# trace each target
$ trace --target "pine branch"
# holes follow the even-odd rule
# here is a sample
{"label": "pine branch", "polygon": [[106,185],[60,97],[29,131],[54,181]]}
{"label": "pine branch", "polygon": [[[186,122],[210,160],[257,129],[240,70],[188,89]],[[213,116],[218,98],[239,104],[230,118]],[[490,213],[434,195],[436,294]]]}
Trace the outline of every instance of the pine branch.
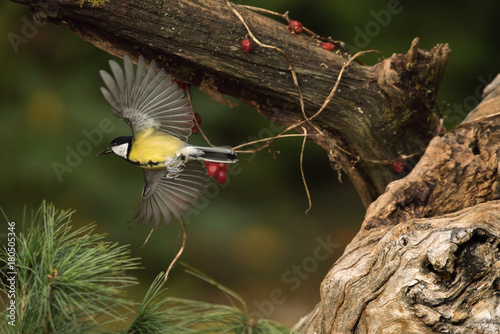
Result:
{"label": "pine branch", "polygon": [[[2,326],[2,333],[84,333],[95,332],[103,324],[122,320],[123,311],[129,310],[133,303],[121,297],[124,289],[137,283],[135,278],[125,275],[126,270],[138,269],[138,258],[131,258],[128,246],[122,246],[104,240],[105,234],[92,234],[94,225],[88,225],[75,230],[70,224],[73,211],[57,211],[53,205],[44,203],[32,216],[29,230],[18,235],[17,241],[16,272],[16,326],[11,326],[4,322]],[[1,252],[1,261],[7,263],[7,253],[5,247]]]}
{"label": "pine branch", "polygon": [[201,279],[213,285],[226,295],[241,303],[241,309],[234,305],[222,305],[181,298],[166,297],[164,287],[165,282],[163,273],[159,274],[146,295],[132,324],[123,334],[166,333],[200,333],[236,333],[275,334],[290,333],[290,329],[268,319],[254,319],[249,317],[246,305],[241,297],[237,294],[196,269],[189,267],[188,272]]}
{"label": "pine branch", "polygon": [[[130,314],[131,308],[135,303],[122,297],[122,290],[137,283],[135,278],[125,275],[126,270],[138,269],[138,259],[130,257],[130,248],[103,240],[106,235],[93,233],[94,224],[75,229],[71,224],[72,211],[60,211],[50,204],[43,203],[33,215],[29,223],[23,222],[28,228],[17,236],[15,261],[16,281],[15,301],[16,322],[14,327],[8,323],[6,302],[0,325],[1,333],[85,333],[110,332],[104,327],[123,328],[116,322],[123,321],[124,315]],[[150,287],[137,311],[135,318],[127,329],[111,332],[125,334],[164,333],[260,333],[267,334],[290,333],[289,329],[271,320],[250,318],[245,301],[237,294],[196,269],[188,267],[188,272],[218,288],[231,301],[231,305],[222,305],[166,296],[164,273],[160,273]],[[9,253],[5,246],[0,252],[0,259],[4,264],[2,274],[7,279]],[[8,285],[2,281],[2,291],[7,295]]]}

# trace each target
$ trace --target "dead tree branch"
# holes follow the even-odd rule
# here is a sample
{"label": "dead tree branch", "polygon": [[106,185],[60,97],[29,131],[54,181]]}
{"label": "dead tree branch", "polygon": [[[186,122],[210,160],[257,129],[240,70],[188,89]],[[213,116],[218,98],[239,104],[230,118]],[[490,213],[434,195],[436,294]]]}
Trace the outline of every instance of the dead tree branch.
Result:
{"label": "dead tree branch", "polygon": [[[254,106],[264,116],[287,127],[304,120],[299,92],[293,78],[294,73],[301,91],[305,114],[310,117],[320,109],[333,87],[341,69],[349,57],[343,52],[331,52],[319,47],[319,39],[301,34],[291,34],[287,29],[286,24],[234,4],[230,6],[223,0],[189,0],[165,1],[162,9],[160,1],[110,1],[101,6],[79,5],[73,0],[55,0],[48,2],[29,0],[13,0],[28,5],[37,18],[67,26],[85,40],[118,57],[128,53],[133,58],[141,54],[150,59],[155,59],[179,80],[194,85],[219,102],[227,101],[222,94],[228,94]],[[311,136],[311,140],[325,149],[334,167],[343,169],[353,182],[365,204],[369,204],[384,192],[386,185],[399,177],[388,164],[374,162],[389,162],[422,152],[435,134],[437,125],[432,114],[438,89],[450,51],[447,45],[438,45],[429,51],[419,50],[416,38],[407,54],[393,56],[373,66],[365,66],[354,62],[347,68],[333,97],[324,110],[313,121],[313,126],[306,124],[308,133],[315,134],[318,128],[324,135]],[[248,31],[232,9],[237,11],[253,34],[264,43],[283,50],[295,69],[293,73],[284,55],[272,48],[260,47],[255,43],[251,53],[241,52],[240,41],[248,35]]]}

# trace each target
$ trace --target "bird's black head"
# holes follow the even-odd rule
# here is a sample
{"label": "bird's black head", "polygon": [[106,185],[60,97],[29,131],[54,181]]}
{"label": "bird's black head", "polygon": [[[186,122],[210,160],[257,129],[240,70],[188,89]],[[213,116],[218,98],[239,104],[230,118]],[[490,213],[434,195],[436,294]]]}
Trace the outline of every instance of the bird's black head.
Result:
{"label": "bird's black head", "polygon": [[131,144],[133,137],[131,136],[122,136],[117,138],[115,138],[112,142],[111,140],[110,146],[106,148],[97,154],[97,156],[104,154],[107,154],[112,152],[121,157],[125,159],[127,159],[128,154],[130,150]]}
{"label": "bird's black head", "polygon": [[122,137],[118,137],[111,141],[110,146],[110,147],[117,146],[127,143],[130,144],[132,140],[133,137],[131,136],[120,136]]}

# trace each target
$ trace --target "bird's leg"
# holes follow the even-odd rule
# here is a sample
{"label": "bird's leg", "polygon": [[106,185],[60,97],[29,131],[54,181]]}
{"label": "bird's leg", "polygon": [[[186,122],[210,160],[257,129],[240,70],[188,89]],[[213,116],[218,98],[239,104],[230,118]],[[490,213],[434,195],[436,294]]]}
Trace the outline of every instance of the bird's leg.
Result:
{"label": "bird's leg", "polygon": [[181,154],[179,154],[174,158],[166,165],[167,173],[167,178],[175,178],[183,171],[185,162],[185,156]]}

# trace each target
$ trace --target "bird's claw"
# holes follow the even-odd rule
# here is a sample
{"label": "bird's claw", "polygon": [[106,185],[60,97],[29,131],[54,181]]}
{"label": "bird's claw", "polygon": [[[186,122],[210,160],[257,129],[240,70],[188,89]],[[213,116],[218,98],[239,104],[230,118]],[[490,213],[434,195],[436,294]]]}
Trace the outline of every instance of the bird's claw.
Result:
{"label": "bird's claw", "polygon": [[184,159],[180,156],[175,157],[170,163],[168,163],[166,167],[167,171],[167,178],[174,179],[184,170]]}
{"label": "bird's claw", "polygon": [[166,177],[166,178],[171,179],[176,179],[179,175],[181,173],[171,173],[167,172]]}

